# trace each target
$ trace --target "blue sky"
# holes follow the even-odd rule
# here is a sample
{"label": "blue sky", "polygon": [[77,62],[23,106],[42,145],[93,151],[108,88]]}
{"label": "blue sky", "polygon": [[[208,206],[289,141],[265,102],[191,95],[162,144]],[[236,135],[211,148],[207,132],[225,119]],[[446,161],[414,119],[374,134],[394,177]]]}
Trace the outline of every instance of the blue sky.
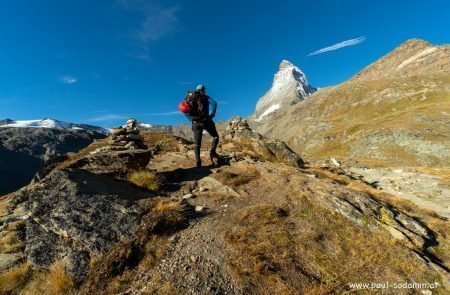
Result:
{"label": "blue sky", "polygon": [[[0,118],[34,119],[47,117],[108,127],[121,123],[130,116],[149,123],[160,124],[188,123],[185,117],[177,113],[177,105],[187,91],[198,83],[206,84],[210,95],[219,102],[217,119],[224,120],[238,114],[246,116],[252,113],[257,101],[271,86],[273,75],[282,59],[290,60],[304,71],[313,86],[322,87],[342,82],[407,39],[418,37],[435,44],[450,43],[450,1],[444,0],[419,1],[413,0],[381,1],[341,0],[289,1],[240,1],[234,0],[196,1],[90,0],[66,1],[48,0],[32,1],[16,0],[1,2],[0,7]],[[354,45],[314,55],[310,53],[347,40]]]}

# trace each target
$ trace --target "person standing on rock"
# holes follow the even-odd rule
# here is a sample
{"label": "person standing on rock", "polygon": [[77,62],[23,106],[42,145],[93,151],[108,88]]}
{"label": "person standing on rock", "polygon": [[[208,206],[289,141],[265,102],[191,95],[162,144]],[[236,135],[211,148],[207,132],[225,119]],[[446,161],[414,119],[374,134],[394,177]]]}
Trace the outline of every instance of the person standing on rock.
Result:
{"label": "person standing on rock", "polygon": [[[213,164],[218,164],[219,155],[215,152],[219,141],[219,137],[213,118],[215,117],[217,106],[217,102],[212,98],[206,94],[206,87],[201,84],[197,86],[195,91],[189,92],[184,101],[180,103],[179,108],[192,123],[192,129],[194,133],[194,139],[195,145],[194,149],[196,160],[196,167],[202,167],[200,152],[203,130],[206,130],[213,138],[210,153],[210,158]],[[211,112],[209,111],[211,106]]]}

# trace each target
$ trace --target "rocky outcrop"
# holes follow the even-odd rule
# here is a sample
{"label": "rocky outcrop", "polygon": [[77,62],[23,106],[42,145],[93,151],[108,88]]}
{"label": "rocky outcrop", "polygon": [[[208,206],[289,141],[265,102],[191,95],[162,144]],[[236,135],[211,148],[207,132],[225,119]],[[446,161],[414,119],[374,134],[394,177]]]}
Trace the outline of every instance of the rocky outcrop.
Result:
{"label": "rocky outcrop", "polygon": [[131,238],[139,223],[139,217],[144,210],[137,204],[138,200],[153,197],[151,193],[143,191],[122,181],[115,180],[107,176],[99,175],[80,169],[65,169],[54,171],[41,182],[22,190],[15,198],[21,202],[15,206],[24,206],[28,216],[26,228],[26,249],[27,261],[37,267],[48,268],[57,260],[66,260],[69,273],[78,280],[82,280],[87,270],[89,260],[95,256],[104,253],[119,240]]}
{"label": "rocky outcrop", "polygon": [[0,130],[0,176],[4,179],[0,183],[0,195],[8,193],[26,185],[31,181],[35,173],[44,167],[44,162],[69,152],[76,152],[87,146],[93,141],[97,139],[104,138],[104,134],[92,131],[72,129],[30,128],[14,127],[2,127]]}
{"label": "rocky outcrop", "polygon": [[235,157],[250,156],[258,159],[285,163],[297,167],[302,167],[304,163],[300,156],[294,152],[283,142],[278,140],[270,139],[256,132],[249,127],[247,120],[243,119],[231,121],[228,127],[221,136],[223,140],[221,144],[222,149],[233,151]]}
{"label": "rocky outcrop", "polygon": [[106,149],[102,151],[82,158],[67,165],[67,168],[75,168],[84,169],[97,174],[125,175],[127,171],[144,169],[148,163],[152,156],[152,152],[149,150],[132,150],[116,151]]}

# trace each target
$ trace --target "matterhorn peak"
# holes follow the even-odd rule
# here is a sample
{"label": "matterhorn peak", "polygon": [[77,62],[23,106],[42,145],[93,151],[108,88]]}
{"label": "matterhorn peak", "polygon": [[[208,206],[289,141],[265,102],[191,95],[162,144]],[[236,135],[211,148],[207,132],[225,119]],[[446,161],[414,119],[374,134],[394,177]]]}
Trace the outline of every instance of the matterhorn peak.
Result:
{"label": "matterhorn peak", "polygon": [[277,73],[275,74],[271,89],[258,101],[255,112],[253,116],[253,120],[260,121],[283,106],[288,106],[303,101],[317,90],[309,84],[305,75],[300,69],[288,60],[283,59],[280,63]]}
{"label": "matterhorn peak", "polygon": [[281,70],[285,68],[292,67],[296,67],[289,61],[284,59],[280,62],[279,69],[280,70]]}

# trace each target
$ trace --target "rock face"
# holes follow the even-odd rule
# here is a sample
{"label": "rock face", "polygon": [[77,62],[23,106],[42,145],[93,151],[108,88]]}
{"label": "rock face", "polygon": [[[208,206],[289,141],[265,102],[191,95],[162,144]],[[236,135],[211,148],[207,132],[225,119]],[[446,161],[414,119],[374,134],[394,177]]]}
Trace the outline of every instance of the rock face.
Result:
{"label": "rock face", "polygon": [[93,140],[97,139],[104,138],[105,134],[78,129],[68,129],[36,128],[2,127],[0,130],[0,175],[3,179],[0,183],[0,195],[6,194],[19,188],[29,183],[36,172],[43,168],[45,162],[57,156],[70,152],[76,152],[89,145]]}
{"label": "rock face", "polygon": [[340,159],[363,161],[374,161],[394,165],[448,167],[450,163],[450,102],[450,52],[447,46],[435,46],[421,40],[413,39],[402,44],[396,49],[357,74],[350,80],[334,87],[322,88],[302,103],[281,109],[264,121],[258,122],[249,120],[251,127],[264,135],[282,140],[297,152],[311,159],[333,157]]}
{"label": "rock face", "polygon": [[300,156],[299,156],[288,147],[284,142],[267,138],[253,130],[249,126],[247,120],[243,119],[231,121],[229,126],[222,135],[223,140],[221,144],[223,149],[227,150],[227,146],[236,152],[233,154],[237,157],[246,155],[270,161],[281,162],[297,167],[302,167],[304,163]]}
{"label": "rock face", "polygon": [[63,259],[67,260],[68,271],[78,280],[83,279],[86,273],[89,259],[96,255],[100,255],[121,239],[131,238],[139,222],[139,217],[142,210],[137,204],[137,200],[150,197],[152,195],[127,184],[102,175],[97,175],[81,169],[64,169],[53,172],[41,182],[23,190],[16,196],[17,200],[24,201],[18,205],[25,206],[28,216],[26,234],[26,250],[27,260],[34,266],[48,268],[53,262]]}
{"label": "rock face", "polygon": [[144,150],[140,149],[136,150],[115,151],[113,150],[103,149],[99,152],[98,150],[95,154],[84,157],[74,162],[67,166],[69,168],[76,168],[85,169],[97,174],[101,174],[118,175],[126,173],[126,171],[144,169],[148,163],[152,155],[151,150]]}
{"label": "rock face", "polygon": [[289,106],[304,100],[317,90],[309,84],[305,75],[300,69],[288,61],[284,60],[280,63],[278,72],[275,75],[271,89],[262,97],[259,100],[256,106],[255,112],[251,118],[257,121],[266,120],[270,114],[285,106]]}
{"label": "rock face", "polygon": [[[21,234],[27,260],[33,267],[48,269],[56,261],[63,261],[67,272],[75,281],[80,282],[85,278],[89,267],[89,262],[95,257],[103,254],[119,241],[132,238],[140,222],[141,215],[147,211],[144,203],[155,195],[149,191],[144,190],[125,180],[130,171],[145,169],[152,155],[151,151],[146,149],[127,149],[119,151],[106,150],[83,156],[64,164],[64,168],[49,169],[48,175],[43,175],[14,195],[7,210],[10,214],[0,219],[0,229],[8,229],[12,224],[26,220],[26,224]],[[68,160],[64,158],[60,161]]]}

